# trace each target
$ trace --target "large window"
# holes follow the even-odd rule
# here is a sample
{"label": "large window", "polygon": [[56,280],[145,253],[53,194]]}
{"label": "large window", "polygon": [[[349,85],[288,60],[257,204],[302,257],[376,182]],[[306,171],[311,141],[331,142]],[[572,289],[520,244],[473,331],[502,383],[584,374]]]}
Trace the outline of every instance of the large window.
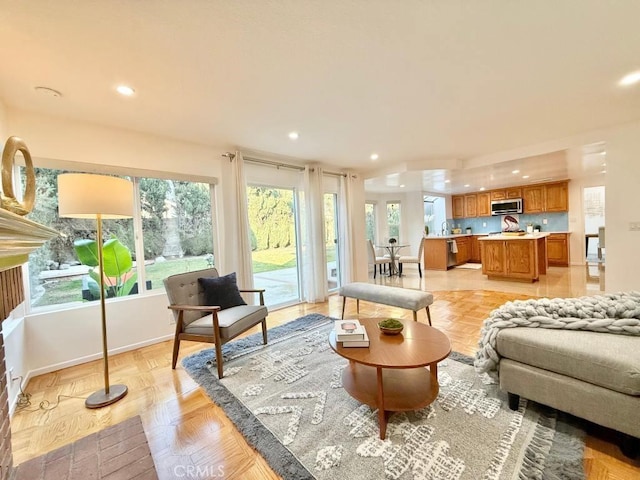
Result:
{"label": "large window", "polygon": [[[150,178],[131,178],[140,200],[140,211],[133,212],[132,219],[103,221],[103,241],[116,239],[126,248],[133,261],[133,268],[116,277],[105,277],[108,296],[136,294],[146,290],[164,289],[162,280],[172,274],[213,266],[212,187],[208,184]],[[95,269],[80,262],[74,244],[78,240],[96,240],[96,221],[92,220],[58,217],[57,176],[67,171],[42,168],[36,168],[37,201],[28,218],[55,229],[61,234],[30,255],[28,267],[30,306],[38,307],[99,300],[99,287],[91,271]],[[126,288],[118,287],[125,282]]]}
{"label": "large window", "polygon": [[393,238],[397,239],[399,238],[401,218],[401,206],[400,202],[387,202],[387,218],[388,234],[389,238]]}
{"label": "large window", "polygon": [[328,290],[333,291],[340,287],[340,268],[338,244],[338,213],[337,194],[333,193],[324,193],[324,236],[325,252],[327,263]]}
{"label": "large window", "polygon": [[140,178],[138,182],[142,221],[145,281],[147,289],[164,289],[162,280],[172,274],[192,271],[214,266],[212,217],[211,212],[211,188],[209,184],[151,178]]}
{"label": "large window", "polygon": [[376,230],[377,226],[376,224],[375,207],[375,203],[365,202],[365,231],[366,239],[370,241],[375,244],[376,242]]}

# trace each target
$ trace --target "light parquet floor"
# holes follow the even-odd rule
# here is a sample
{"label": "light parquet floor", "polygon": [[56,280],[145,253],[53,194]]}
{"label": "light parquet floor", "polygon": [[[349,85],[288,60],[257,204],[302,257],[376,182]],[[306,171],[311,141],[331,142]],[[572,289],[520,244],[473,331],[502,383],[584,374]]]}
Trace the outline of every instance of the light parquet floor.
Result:
{"label": "light parquet floor", "polygon": [[[84,409],[84,397],[102,386],[102,364],[97,361],[65,369],[31,379],[26,389],[31,395],[32,406],[17,412],[12,419],[12,440],[15,465],[136,415],[141,415],[153,457],[161,479],[185,478],[188,471],[206,478],[251,479],[279,479],[258,453],[254,452],[224,414],[180,366],[175,370],[170,369],[171,341],[157,344],[110,357],[111,382],[127,384],[130,393],[117,404],[97,410]],[[554,297],[575,296],[598,293],[598,284],[586,283],[584,267],[551,268],[541,282],[527,284],[486,280],[478,270],[455,269],[448,272],[424,272],[424,279],[418,278],[417,270],[407,266],[403,278],[377,277],[375,283],[425,289],[434,292],[434,303],[431,308],[434,325],[449,335],[453,350],[472,356],[475,352],[481,324],[491,311],[507,301],[542,296]],[[640,478],[640,463],[631,461],[622,455],[611,440],[611,433],[595,427],[587,439],[584,462],[589,479],[625,479]],[[308,313],[321,313],[339,318],[343,300],[334,294],[326,303],[312,305],[302,304],[274,311],[269,316],[269,326],[282,324]],[[411,312],[361,301],[360,317],[411,317]],[[183,342],[181,346],[181,358],[211,345]],[[54,402],[59,395],[83,398],[62,397],[58,408],[42,411],[36,407],[43,400]],[[355,317],[355,301],[347,301],[347,317]],[[426,322],[426,315],[420,311],[419,321]]]}

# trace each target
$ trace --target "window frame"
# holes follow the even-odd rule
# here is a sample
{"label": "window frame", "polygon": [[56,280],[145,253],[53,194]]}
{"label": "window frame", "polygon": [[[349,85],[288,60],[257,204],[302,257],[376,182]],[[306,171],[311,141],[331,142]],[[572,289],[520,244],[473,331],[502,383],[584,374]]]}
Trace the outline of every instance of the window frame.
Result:
{"label": "window frame", "polygon": [[[131,301],[142,297],[166,295],[164,288],[146,289],[146,274],[144,266],[144,250],[139,182],[140,178],[149,178],[208,184],[211,204],[211,217],[213,252],[214,258],[220,258],[219,244],[220,244],[217,216],[218,200],[217,196],[218,192],[217,186],[219,182],[217,178],[179,173],[108,166],[61,160],[40,161],[36,168],[55,170],[66,170],[81,173],[113,175],[129,177],[133,184],[134,197],[133,230],[135,258],[143,260],[137,261],[135,269],[138,280],[138,293],[122,297],[106,298],[107,302]],[[29,263],[22,265],[23,277],[23,284],[25,291],[24,311],[25,315],[35,314],[94,306],[97,302],[69,302],[38,306],[31,306],[31,293]],[[21,183],[20,168],[25,166],[21,159],[17,158],[13,166],[14,172],[15,189],[20,196],[23,191]]]}

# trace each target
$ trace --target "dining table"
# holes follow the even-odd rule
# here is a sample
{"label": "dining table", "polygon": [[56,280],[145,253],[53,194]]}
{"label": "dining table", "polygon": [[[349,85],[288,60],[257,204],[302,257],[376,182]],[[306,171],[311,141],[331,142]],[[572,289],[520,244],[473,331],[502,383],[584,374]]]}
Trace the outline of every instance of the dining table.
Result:
{"label": "dining table", "polygon": [[384,249],[389,254],[390,262],[388,276],[393,276],[397,275],[400,276],[399,269],[398,270],[397,260],[399,256],[398,254],[401,248],[404,248],[409,246],[408,244],[390,243],[385,244],[376,245],[377,248]]}

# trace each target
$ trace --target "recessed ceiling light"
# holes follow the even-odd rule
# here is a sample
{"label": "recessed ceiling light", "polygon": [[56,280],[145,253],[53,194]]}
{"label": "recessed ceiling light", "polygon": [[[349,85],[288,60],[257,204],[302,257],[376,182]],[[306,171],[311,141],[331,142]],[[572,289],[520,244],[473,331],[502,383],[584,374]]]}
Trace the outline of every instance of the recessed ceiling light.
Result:
{"label": "recessed ceiling light", "polygon": [[449,181],[448,179],[443,182],[445,183],[450,183],[450,179]]}
{"label": "recessed ceiling light", "polygon": [[531,176],[527,175],[523,175],[522,177],[523,179],[527,179]]}
{"label": "recessed ceiling light", "polygon": [[606,151],[604,151],[602,152],[598,153],[601,155],[606,155]]}
{"label": "recessed ceiling light", "polygon": [[300,137],[299,136],[298,132],[294,131],[293,131],[289,133],[288,136],[291,140],[296,140]]}
{"label": "recessed ceiling light", "polygon": [[58,98],[62,96],[61,92],[51,88],[42,86],[35,86],[34,90],[39,93],[49,97]]}
{"label": "recessed ceiling light", "polygon": [[619,85],[622,86],[630,86],[640,81],[640,71],[636,71],[626,75],[619,81]]}
{"label": "recessed ceiling light", "polygon": [[370,155],[370,159],[373,161],[378,160],[379,156],[377,153],[373,153]]}
{"label": "recessed ceiling light", "polygon": [[470,187],[470,184],[465,184],[464,187]]}
{"label": "recessed ceiling light", "polygon": [[126,96],[130,96],[134,95],[135,91],[133,88],[126,85],[119,85],[116,89],[119,94]]}
{"label": "recessed ceiling light", "polygon": [[602,174],[606,174],[608,172],[606,170],[602,170],[601,172]]}
{"label": "recessed ceiling light", "polygon": [[405,186],[406,185],[402,184],[398,186],[401,188],[405,188]]}
{"label": "recessed ceiling light", "polygon": [[482,187],[478,190],[483,191],[485,190],[485,187]]}
{"label": "recessed ceiling light", "polygon": [[603,167],[607,167],[605,166],[608,164],[604,163],[602,165]]}
{"label": "recessed ceiling light", "polygon": [[519,170],[515,169],[517,170],[513,170],[512,173],[513,174],[517,174],[521,171]]}

